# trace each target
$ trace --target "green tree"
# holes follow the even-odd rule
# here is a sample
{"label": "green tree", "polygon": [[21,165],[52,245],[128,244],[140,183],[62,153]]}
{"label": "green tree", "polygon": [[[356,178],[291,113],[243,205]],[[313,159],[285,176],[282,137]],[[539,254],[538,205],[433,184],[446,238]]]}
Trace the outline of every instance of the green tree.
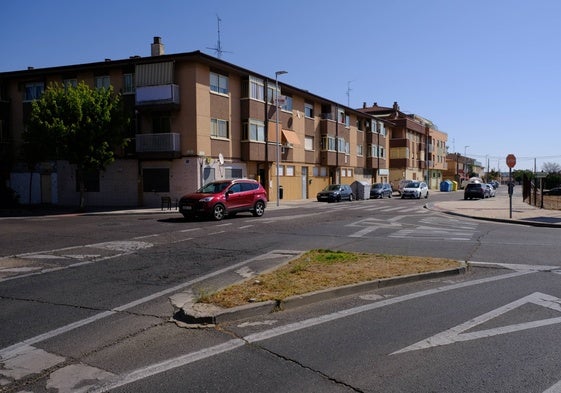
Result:
{"label": "green tree", "polygon": [[512,176],[515,181],[519,183],[523,182],[524,176],[529,179],[533,179],[534,175],[532,171],[530,170],[515,170],[512,172]]}
{"label": "green tree", "polygon": [[24,145],[24,155],[31,165],[47,159],[64,159],[76,165],[80,196],[79,209],[85,208],[85,188],[84,177],[87,172],[104,170],[115,158],[115,149],[126,146],[129,140],[123,136],[130,119],[125,118],[120,95],[113,95],[113,89],[92,89],[83,82],[74,87],[63,87],[53,83],[47,88],[41,98],[33,102],[31,116],[23,135]]}

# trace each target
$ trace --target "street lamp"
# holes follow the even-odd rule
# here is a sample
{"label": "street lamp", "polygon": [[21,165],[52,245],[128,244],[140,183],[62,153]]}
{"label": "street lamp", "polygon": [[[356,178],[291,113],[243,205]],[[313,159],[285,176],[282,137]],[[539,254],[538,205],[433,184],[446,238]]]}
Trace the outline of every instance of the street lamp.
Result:
{"label": "street lamp", "polygon": [[465,145],[467,146],[464,146],[464,176],[465,174],[467,179],[469,174],[467,168],[467,148],[471,147],[469,145]]}
{"label": "street lamp", "polygon": [[275,71],[275,103],[276,125],[276,144],[277,142],[276,151],[276,205],[279,206],[280,202],[280,189],[279,176],[280,154],[280,148],[279,115],[279,93],[278,76],[282,75],[287,73],[287,71]]}

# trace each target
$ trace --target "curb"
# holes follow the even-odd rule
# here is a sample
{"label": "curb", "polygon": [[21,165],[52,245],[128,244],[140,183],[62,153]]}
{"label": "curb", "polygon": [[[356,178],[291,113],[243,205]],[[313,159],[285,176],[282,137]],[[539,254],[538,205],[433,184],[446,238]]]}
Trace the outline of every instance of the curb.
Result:
{"label": "curb", "polygon": [[449,210],[440,209],[432,203],[429,203],[423,206],[429,210],[450,215],[460,217],[468,218],[478,220],[494,222],[516,224],[521,225],[525,225],[538,227],[555,228],[561,228],[561,224],[556,224],[544,222],[535,221],[527,220],[521,220],[501,218],[486,217],[476,216],[454,212]]}
{"label": "curb", "polygon": [[248,318],[289,310],[323,301],[392,286],[435,278],[444,276],[457,275],[467,272],[469,265],[461,261],[463,266],[456,268],[435,271],[376,280],[317,291],[306,294],[292,296],[282,300],[262,302],[224,309],[217,309],[212,305],[207,312],[196,309],[193,304],[183,306],[173,316],[173,321],[190,325],[208,326]]}

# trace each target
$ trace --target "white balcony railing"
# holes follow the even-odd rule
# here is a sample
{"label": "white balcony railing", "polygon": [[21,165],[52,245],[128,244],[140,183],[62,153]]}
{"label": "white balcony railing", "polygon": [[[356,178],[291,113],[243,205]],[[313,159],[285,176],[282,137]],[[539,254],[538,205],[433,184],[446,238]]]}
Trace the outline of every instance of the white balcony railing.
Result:
{"label": "white balcony railing", "polygon": [[174,84],[170,84],[166,85],[146,86],[136,86],[136,105],[144,105],[167,104],[174,104],[178,105],[180,103],[179,92],[179,86]]}
{"label": "white balcony railing", "polygon": [[176,152],[180,152],[180,133],[158,133],[156,134],[136,134],[136,153]]}

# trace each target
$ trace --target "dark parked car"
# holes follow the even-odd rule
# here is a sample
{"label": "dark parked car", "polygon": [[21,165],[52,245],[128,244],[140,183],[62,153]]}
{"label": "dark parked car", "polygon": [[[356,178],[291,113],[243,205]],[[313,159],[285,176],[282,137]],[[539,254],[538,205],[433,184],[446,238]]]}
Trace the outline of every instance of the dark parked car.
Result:
{"label": "dark parked car", "polygon": [[218,180],[207,184],[194,193],[183,196],[179,201],[178,205],[180,213],[186,218],[205,216],[209,216],[218,221],[222,219],[226,215],[232,216],[239,212],[247,211],[252,212],[253,216],[259,217],[263,215],[266,206],[267,196],[266,191],[260,183],[254,180],[249,179]]}
{"label": "dark parked car", "polygon": [[386,197],[391,198],[392,196],[393,191],[391,185],[387,183],[376,183],[372,185],[370,192],[370,198],[380,198],[382,199]]}
{"label": "dark parked car", "polygon": [[487,184],[481,183],[470,183],[466,185],[464,192],[464,200],[478,198],[482,199],[490,197],[489,190],[486,185]]}
{"label": "dark parked car", "polygon": [[329,185],[317,194],[317,200],[320,202],[338,202],[342,200],[347,200],[351,201],[354,199],[354,195],[350,186],[349,185],[333,184]]}
{"label": "dark parked car", "polygon": [[544,191],[543,194],[544,195],[561,195],[561,187],[556,187],[549,190]]}

